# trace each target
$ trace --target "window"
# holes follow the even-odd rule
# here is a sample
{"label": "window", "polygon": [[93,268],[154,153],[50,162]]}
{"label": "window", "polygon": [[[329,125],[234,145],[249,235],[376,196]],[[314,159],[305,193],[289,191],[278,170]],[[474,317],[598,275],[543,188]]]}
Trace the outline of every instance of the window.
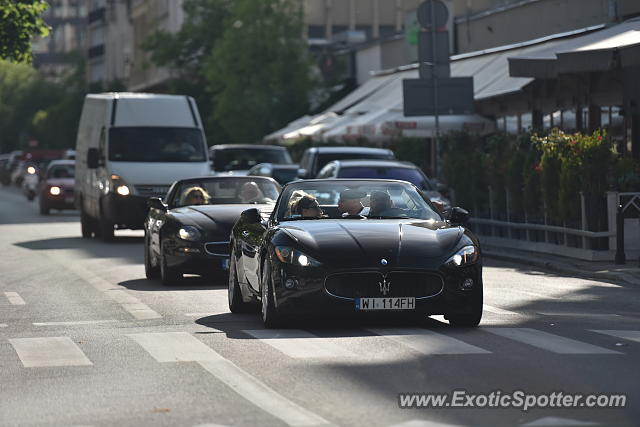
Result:
{"label": "window", "polygon": [[127,162],[206,162],[206,155],[201,130],[193,128],[147,127],[114,127],[109,130],[109,160]]}

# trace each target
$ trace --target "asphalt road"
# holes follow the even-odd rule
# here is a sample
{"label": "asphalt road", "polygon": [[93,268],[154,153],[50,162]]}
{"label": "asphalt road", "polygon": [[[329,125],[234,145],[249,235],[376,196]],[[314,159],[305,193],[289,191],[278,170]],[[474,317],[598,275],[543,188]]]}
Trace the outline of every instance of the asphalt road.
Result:
{"label": "asphalt road", "polygon": [[[291,329],[272,331],[263,330],[258,314],[233,315],[227,310],[226,283],[208,283],[197,277],[188,277],[181,286],[168,288],[144,278],[141,231],[121,231],[112,245],[81,238],[78,212],[55,212],[45,217],[37,214],[37,202],[29,202],[15,189],[1,188],[0,193],[0,425],[121,426],[306,426],[310,425],[423,426],[502,426],[600,425],[627,426],[640,425],[640,289],[627,285],[566,277],[492,260],[485,260],[485,315],[478,329],[454,329],[438,316],[418,324],[390,321],[361,323],[330,322],[331,313],[327,313],[327,324],[291,325]],[[523,393],[625,393],[625,408],[491,408],[485,407],[399,408],[399,392],[448,393],[463,389],[472,394],[499,392],[504,395],[520,389]]]}

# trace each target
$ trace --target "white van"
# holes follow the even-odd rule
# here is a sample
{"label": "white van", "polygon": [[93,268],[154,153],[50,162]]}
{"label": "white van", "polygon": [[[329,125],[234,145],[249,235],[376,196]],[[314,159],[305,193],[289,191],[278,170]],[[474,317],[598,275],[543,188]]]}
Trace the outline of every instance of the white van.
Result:
{"label": "white van", "polygon": [[115,228],[141,229],[147,214],[147,201],[149,197],[164,197],[174,180],[211,174],[207,146],[201,120],[194,99],[186,96],[128,93],[106,93],[101,94],[88,94],[85,99],[79,125],[76,146],[76,204],[81,213],[82,237],[89,237],[93,234],[107,241],[112,240]]}

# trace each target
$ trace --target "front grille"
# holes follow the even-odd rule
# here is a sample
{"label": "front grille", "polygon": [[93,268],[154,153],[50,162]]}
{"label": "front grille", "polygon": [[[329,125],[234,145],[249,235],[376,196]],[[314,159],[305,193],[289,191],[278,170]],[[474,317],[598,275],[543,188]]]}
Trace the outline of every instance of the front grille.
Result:
{"label": "front grille", "polygon": [[[339,297],[348,298],[371,297],[408,297],[425,298],[434,296],[440,293],[444,286],[442,278],[438,274],[418,271],[392,271],[387,273],[374,271],[365,272],[339,273],[329,275],[325,280],[325,289],[331,294]],[[383,292],[385,285],[387,290]]]}
{"label": "front grille", "polygon": [[169,190],[169,186],[157,185],[135,185],[135,189],[138,195],[144,197],[164,197]]}
{"label": "front grille", "polygon": [[209,242],[205,244],[205,250],[208,254],[213,255],[222,255],[229,256],[230,254],[229,242]]}

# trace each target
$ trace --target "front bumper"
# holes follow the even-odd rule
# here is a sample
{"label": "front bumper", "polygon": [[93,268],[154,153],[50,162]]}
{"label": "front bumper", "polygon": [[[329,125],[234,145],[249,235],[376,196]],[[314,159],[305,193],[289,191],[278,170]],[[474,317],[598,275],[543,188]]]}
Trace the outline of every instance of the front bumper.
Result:
{"label": "front bumper", "polygon": [[183,273],[194,274],[208,274],[218,272],[227,272],[229,269],[229,262],[230,258],[228,254],[220,253],[210,253],[205,248],[205,244],[201,242],[178,242],[174,241],[173,244],[165,246],[164,254],[166,262],[168,266],[179,270]]}
{"label": "front bumper", "polygon": [[123,196],[114,193],[110,193],[103,196],[101,203],[102,213],[107,221],[116,225],[120,228],[137,229],[142,229],[148,213],[148,207],[147,205],[148,197],[137,196],[133,195]]}
{"label": "front bumper", "polygon": [[[383,295],[378,289],[378,283],[373,284],[374,291],[359,296],[378,298],[408,296],[415,296],[415,310],[400,310],[396,312],[390,310],[362,311],[356,310],[355,298],[351,296],[347,297],[332,294],[326,287],[326,278],[335,273],[347,273],[343,270],[331,271],[321,268],[300,267],[279,263],[279,267],[272,275],[272,283],[274,284],[275,300],[278,312],[284,315],[322,315],[331,314],[367,316],[390,312],[395,313],[436,315],[443,314],[465,314],[473,311],[478,296],[482,297],[482,269],[480,264],[474,265],[453,270],[445,269],[436,270],[394,269],[393,272],[419,272],[440,280],[438,290],[423,298],[415,295],[402,295],[402,290],[396,288],[394,294]],[[286,289],[284,283],[289,278],[297,280],[298,286],[293,289]],[[470,289],[461,289],[462,282],[466,279],[473,279],[474,286]],[[372,272],[372,269],[348,271],[349,273]]]}

